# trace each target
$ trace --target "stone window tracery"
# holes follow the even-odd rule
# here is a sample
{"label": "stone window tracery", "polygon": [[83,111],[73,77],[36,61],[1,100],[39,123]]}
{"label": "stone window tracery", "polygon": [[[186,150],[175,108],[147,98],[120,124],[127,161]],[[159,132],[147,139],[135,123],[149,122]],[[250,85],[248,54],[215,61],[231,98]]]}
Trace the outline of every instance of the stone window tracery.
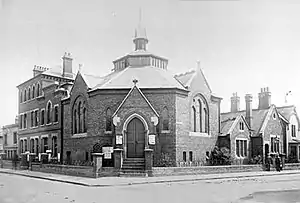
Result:
{"label": "stone window tracery", "polygon": [[203,96],[199,94],[193,98],[192,109],[191,107],[192,113],[191,111],[192,116],[191,123],[192,125],[191,130],[194,132],[208,133],[209,131],[209,110],[207,102]]}

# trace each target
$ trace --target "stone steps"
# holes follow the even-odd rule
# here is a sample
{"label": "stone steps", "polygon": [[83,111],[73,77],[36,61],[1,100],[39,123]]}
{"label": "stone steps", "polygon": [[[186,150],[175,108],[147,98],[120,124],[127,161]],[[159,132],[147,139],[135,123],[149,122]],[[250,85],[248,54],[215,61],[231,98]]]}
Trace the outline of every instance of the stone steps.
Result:
{"label": "stone steps", "polygon": [[128,158],[123,161],[122,167],[120,172],[120,176],[123,177],[143,176],[144,176],[148,175],[145,173],[145,159],[139,158],[135,159],[131,158]]}

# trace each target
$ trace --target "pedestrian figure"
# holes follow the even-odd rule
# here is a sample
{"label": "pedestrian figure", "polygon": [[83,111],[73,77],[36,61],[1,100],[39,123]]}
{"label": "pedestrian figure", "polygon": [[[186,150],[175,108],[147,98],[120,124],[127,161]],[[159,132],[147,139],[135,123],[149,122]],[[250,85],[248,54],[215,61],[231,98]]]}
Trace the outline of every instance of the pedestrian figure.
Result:
{"label": "pedestrian figure", "polygon": [[280,172],[281,162],[280,164],[280,159],[278,154],[276,154],[275,161],[275,163],[276,171]]}
{"label": "pedestrian figure", "polygon": [[210,165],[210,158],[209,151],[206,151],[206,165]]}
{"label": "pedestrian figure", "polygon": [[266,171],[270,171],[271,163],[272,163],[271,158],[271,157],[269,154],[266,159]]}
{"label": "pedestrian figure", "polygon": [[16,171],[17,168],[18,156],[16,153],[15,156],[13,158],[13,167]]}

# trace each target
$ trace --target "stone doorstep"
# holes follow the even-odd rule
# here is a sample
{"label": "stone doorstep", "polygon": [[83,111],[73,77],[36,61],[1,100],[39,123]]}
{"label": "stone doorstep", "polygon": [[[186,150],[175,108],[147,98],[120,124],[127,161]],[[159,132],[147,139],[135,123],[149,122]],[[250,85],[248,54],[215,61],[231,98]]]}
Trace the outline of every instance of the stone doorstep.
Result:
{"label": "stone doorstep", "polygon": [[[227,175],[206,175],[206,177],[188,177],[187,175],[183,176],[155,177],[150,178],[144,177],[140,178],[140,177],[133,178],[135,179],[125,177],[119,178],[121,177],[113,177],[93,179],[89,178],[79,178],[82,180],[76,180],[75,177],[71,178],[69,176],[57,177],[57,175],[53,175],[49,177],[45,176],[30,174],[30,172],[25,173],[9,170],[5,171],[0,169],[0,173],[10,174],[17,175],[34,178],[47,180],[52,181],[72,184],[90,187],[98,187],[119,186],[123,186],[143,184],[165,183],[180,182],[185,182],[196,181],[225,179],[240,178],[260,177],[265,176],[283,175],[287,175],[300,174],[300,170],[294,170],[278,172],[268,172],[264,171],[263,173],[255,174],[243,174],[243,173]],[[104,181],[101,184],[95,183],[102,180]],[[75,180],[69,180],[73,178]]]}

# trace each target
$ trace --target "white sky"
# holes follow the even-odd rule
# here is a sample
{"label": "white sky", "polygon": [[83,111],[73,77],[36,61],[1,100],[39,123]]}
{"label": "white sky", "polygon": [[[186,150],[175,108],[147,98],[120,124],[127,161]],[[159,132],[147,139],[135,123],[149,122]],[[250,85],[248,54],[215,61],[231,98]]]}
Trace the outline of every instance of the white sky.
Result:
{"label": "white sky", "polygon": [[286,92],[293,91],[289,101],[300,107],[300,90],[298,81],[300,61],[300,0],[239,0],[233,1],[193,0],[189,1],[167,0],[118,0],[48,0],[2,0],[0,7],[0,65],[1,71],[0,86],[1,90],[0,111],[0,126],[13,123],[18,111],[18,98],[17,85],[32,77],[32,70],[34,65],[40,65],[53,66],[61,63],[61,58],[65,51],[71,52],[74,58],[74,66],[77,71],[79,62],[84,64],[83,71],[89,73],[100,75],[110,72],[113,60],[133,50],[132,39],[138,20],[140,6],[143,12],[143,24],[147,29],[147,33],[149,40],[149,51],[169,58],[169,70],[175,73],[184,72],[196,67],[196,60],[199,60],[211,87],[215,94],[223,98],[221,107],[223,112],[230,110],[230,97],[233,92],[237,92],[241,98],[241,108],[245,108],[244,95],[250,92],[254,97],[254,108],[257,108],[257,95],[261,87],[269,87],[272,93],[272,103],[278,106],[284,105],[284,96]]}

